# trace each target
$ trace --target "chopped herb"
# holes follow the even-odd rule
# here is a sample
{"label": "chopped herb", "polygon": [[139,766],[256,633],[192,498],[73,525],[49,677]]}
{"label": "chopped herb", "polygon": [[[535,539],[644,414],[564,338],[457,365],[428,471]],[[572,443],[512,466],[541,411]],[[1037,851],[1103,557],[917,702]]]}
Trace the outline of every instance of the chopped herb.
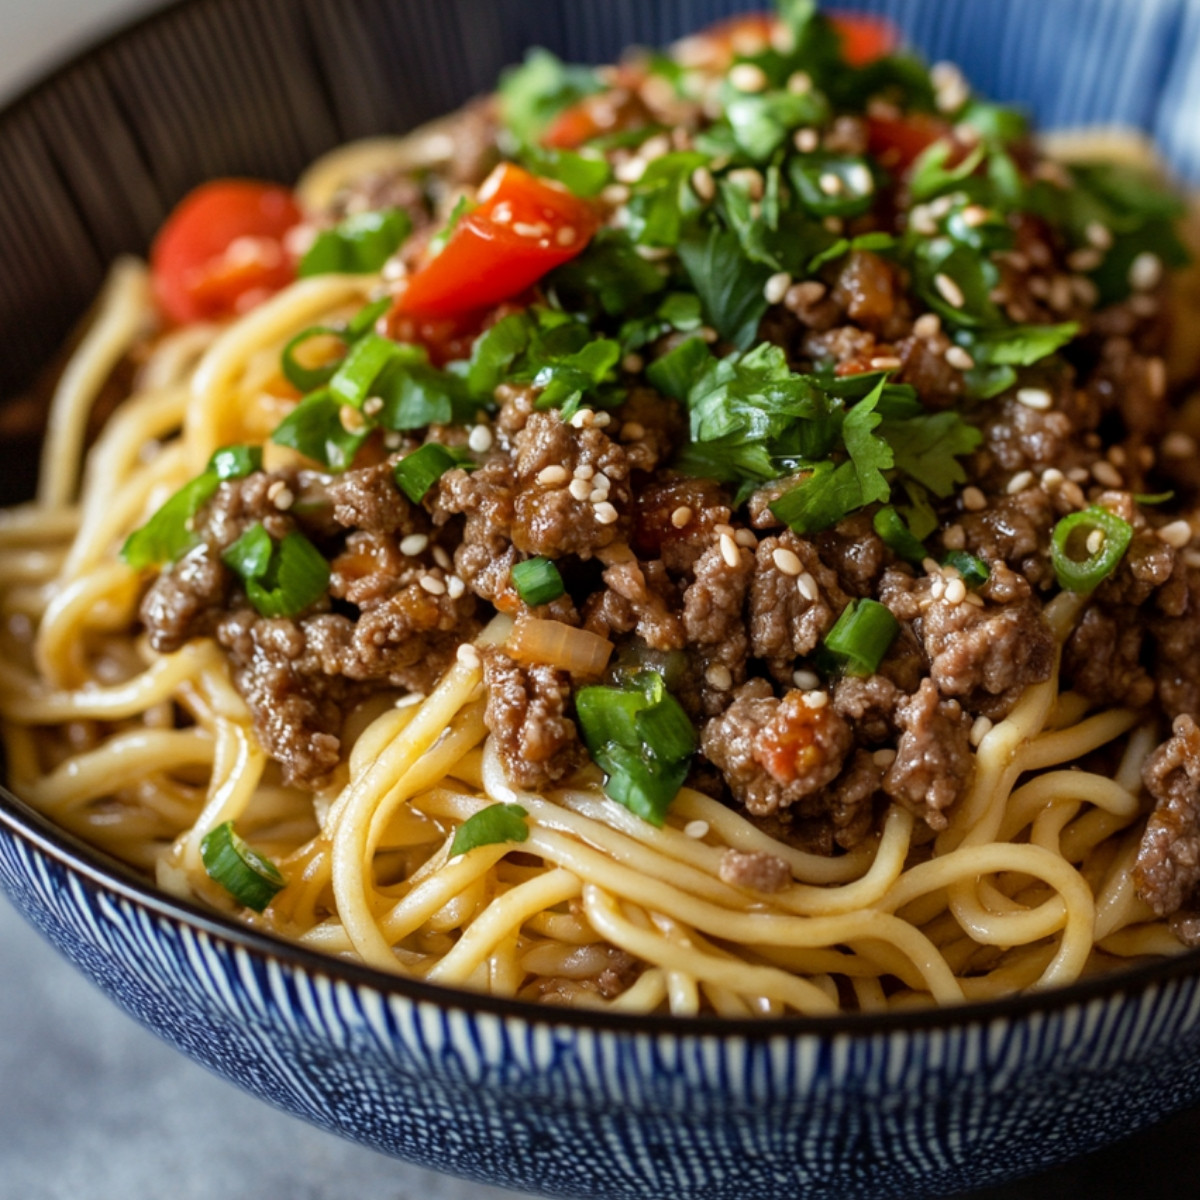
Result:
{"label": "chopped herb", "polygon": [[541,177],[555,180],[561,183],[577,196],[591,197],[599,194],[610,181],[611,171],[607,161],[598,152],[578,153],[573,151],[539,146],[525,146],[520,153],[520,158],[531,172]]}
{"label": "chopped herb", "polygon": [[678,245],[679,257],[711,323],[722,337],[739,349],[746,350],[754,342],[761,319],[769,306],[762,289],[773,271],[768,264],[747,260],[736,233],[717,229],[708,230],[696,229],[685,235]]}
{"label": "chopped herb", "polygon": [[899,623],[886,606],[872,599],[854,599],[847,605],[823,641],[821,648],[847,675],[868,676],[875,673],[899,631]]}
{"label": "chopped herb", "polygon": [[1092,506],[1085,510],[1072,513],[1060,520],[1054,528],[1051,541],[1051,559],[1059,585],[1066,590],[1081,593],[1090,593],[1116,569],[1132,539],[1133,531],[1128,522],[1103,508]]}
{"label": "chopped herb", "polygon": [[271,439],[275,444],[289,447],[336,472],[344,471],[352,465],[355,456],[370,433],[370,426],[365,421],[361,428],[349,429],[342,422],[340,405],[326,388],[309,394],[284,419],[272,434]]}
{"label": "chopped herb", "polygon": [[471,460],[466,452],[444,446],[435,442],[429,442],[406,456],[395,465],[393,473],[397,485],[414,504],[420,503],[433,485],[448,471],[456,467],[468,465]]}
{"label": "chopped herb", "polygon": [[528,53],[523,64],[506,70],[501,76],[498,93],[502,120],[521,145],[533,144],[558,113],[582,98],[601,90],[603,86],[592,68],[564,64],[560,59],[546,49],[536,48]]}
{"label": "chopped herb", "polygon": [[531,607],[547,604],[563,595],[565,590],[561,575],[554,563],[547,559],[538,557],[514,564],[510,572],[512,583],[522,601]]}
{"label": "chopped herb", "polygon": [[295,616],[316,602],[327,591],[330,578],[330,565],[313,544],[300,532],[292,530],[276,542],[259,522],[249,529],[222,553],[222,561],[240,577],[248,599],[260,615],[273,618]]}
{"label": "chopped herb", "polygon": [[880,538],[902,559],[916,565],[922,564],[927,554],[924,544],[914,535],[899,512],[893,506],[884,506],[876,512],[873,519],[873,528]]}
{"label": "chopped herb", "polygon": [[297,266],[297,273],[300,278],[329,273],[367,274],[378,271],[397,250],[411,231],[412,220],[404,210],[394,208],[381,211],[357,213],[347,217],[332,228],[320,232]]}
{"label": "chopped herb", "polygon": [[943,559],[943,565],[956,570],[969,588],[976,589],[984,585],[990,579],[990,569],[984,560],[966,551],[953,550],[946,553]]}
{"label": "chopped herb", "polygon": [[201,858],[207,874],[230,894],[237,903],[258,912],[262,912],[278,892],[286,885],[286,881],[275,864],[249,847],[235,832],[232,821],[227,821],[208,832],[201,841],[200,850]]}
{"label": "chopped herb", "polygon": [[518,804],[493,803],[475,813],[459,826],[451,843],[449,858],[457,857],[481,846],[487,845],[525,842],[528,838],[527,810]]}

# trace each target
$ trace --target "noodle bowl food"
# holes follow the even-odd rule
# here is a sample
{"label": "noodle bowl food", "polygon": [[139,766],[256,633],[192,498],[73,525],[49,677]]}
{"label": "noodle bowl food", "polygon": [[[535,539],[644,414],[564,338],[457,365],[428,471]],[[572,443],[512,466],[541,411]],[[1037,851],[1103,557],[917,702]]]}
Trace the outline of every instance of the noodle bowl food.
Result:
{"label": "noodle bowl food", "polygon": [[119,262],[55,389],[37,499],[0,520],[3,632],[0,701],[11,787],[59,824],[156,878],[158,884],[288,940],[389,972],[511,997],[632,1012],[805,1015],[994,999],[1179,951],[1200,939],[1200,557],[1186,363],[1171,342],[1185,264],[1180,205],[1145,163],[1040,151],[1020,115],[975,97],[959,72],[896,54],[887,26],[790,3],[602,69],[574,67],[536,51],[489,96],[406,139],[355,143],[317,162],[294,189],[237,179],[205,184],[173,212],[145,264]]}

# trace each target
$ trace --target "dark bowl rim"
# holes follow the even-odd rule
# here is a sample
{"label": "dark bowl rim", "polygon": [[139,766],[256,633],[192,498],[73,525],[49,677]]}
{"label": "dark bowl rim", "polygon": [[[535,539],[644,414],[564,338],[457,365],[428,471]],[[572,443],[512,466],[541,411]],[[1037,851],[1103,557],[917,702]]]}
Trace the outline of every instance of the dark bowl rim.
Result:
{"label": "dark bowl rim", "polygon": [[[1051,1012],[1136,992],[1176,978],[1200,975],[1200,948],[1085,979],[1063,987],[1019,994],[1001,1000],[880,1013],[846,1013],[825,1017],[733,1018],[630,1014],[546,1006],[436,985],[323,954],[267,934],[224,915],[157,889],[144,875],[60,827],[0,783],[0,830],[6,830],[97,889],[108,891],[160,917],[201,932],[229,946],[304,973],[336,977],[391,998],[538,1025],[619,1034],[760,1041],[797,1037],[872,1036],[947,1029]],[[212,0],[169,0],[165,5],[115,23],[104,32],[55,60],[0,105],[0,125],[7,123],[69,76],[126,39]]]}

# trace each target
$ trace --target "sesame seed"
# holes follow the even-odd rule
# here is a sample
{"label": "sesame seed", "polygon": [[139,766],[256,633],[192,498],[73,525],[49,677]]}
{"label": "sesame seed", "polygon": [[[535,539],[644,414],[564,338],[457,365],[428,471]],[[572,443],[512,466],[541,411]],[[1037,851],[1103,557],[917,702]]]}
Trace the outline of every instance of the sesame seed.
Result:
{"label": "sesame seed", "polygon": [[392,450],[399,449],[403,443],[403,436],[397,431],[388,430],[384,432],[383,439],[385,448]]}
{"label": "sesame seed", "polygon": [[722,556],[727,565],[731,567],[737,567],[740,562],[740,553],[736,541],[728,534],[721,534],[719,543]]}
{"label": "sesame seed", "polygon": [[962,491],[962,503],[967,510],[976,512],[981,511],[987,507],[987,501],[985,496],[979,488],[974,486],[969,486]]}
{"label": "sesame seed", "polygon": [[972,369],[975,365],[975,361],[967,351],[958,345],[951,345],[945,352],[944,356],[947,364],[957,370],[966,371]]}
{"label": "sesame seed", "polygon": [[450,571],[452,567],[452,561],[448,553],[444,547],[435,545],[432,551],[432,555],[436,564],[445,570]]}
{"label": "sesame seed", "polygon": [[763,196],[765,187],[762,173],[752,168],[740,168],[729,172],[727,178],[729,182],[742,189],[749,195],[752,200],[761,200]]}
{"label": "sesame seed", "polygon": [[1088,536],[1085,544],[1088,554],[1093,556],[1099,553],[1105,544],[1106,538],[1104,532],[1099,529],[1094,529]]}
{"label": "sesame seed", "polygon": [[860,196],[864,196],[872,192],[874,188],[874,179],[868,167],[862,163],[855,162],[845,168],[844,181],[853,193]]}
{"label": "sesame seed", "polygon": [[762,68],[753,63],[743,62],[735,65],[730,71],[728,77],[729,83],[739,91],[747,93],[755,93],[763,91],[768,86],[768,79]]}
{"label": "sesame seed", "polygon": [[1159,357],[1151,357],[1145,361],[1146,382],[1152,396],[1156,399],[1161,399],[1165,393],[1167,380],[1166,366],[1164,360]]}
{"label": "sesame seed", "polygon": [[962,526],[953,523],[943,531],[943,543],[948,550],[961,550],[965,548],[966,542],[966,536]]}
{"label": "sesame seed", "polygon": [[1025,470],[1013,476],[1006,488],[1007,494],[1014,495],[1023,491],[1032,486],[1034,479],[1033,471]]}
{"label": "sesame seed", "polygon": [[799,557],[790,549],[783,547],[777,547],[772,554],[772,559],[775,566],[783,574],[797,578],[803,571],[803,565]]}
{"label": "sesame seed", "polygon": [[1111,463],[1102,460],[1092,465],[1091,472],[1096,481],[1106,487],[1120,488],[1124,482],[1121,474]]}
{"label": "sesame seed", "polygon": [[1049,491],[1059,487],[1065,482],[1065,476],[1062,471],[1056,468],[1049,468],[1043,472],[1040,479],[1041,485],[1045,490]]}
{"label": "sesame seed", "polygon": [[1191,527],[1188,521],[1180,519],[1163,526],[1157,531],[1157,535],[1160,540],[1176,549],[1181,549],[1191,541],[1192,535]]}
{"label": "sesame seed", "polygon": [[631,352],[625,355],[621,362],[621,369],[630,374],[640,374],[644,368],[645,364],[643,357],[636,353]]}
{"label": "sesame seed", "polygon": [[695,330],[697,334],[706,344],[713,344],[720,338],[716,330],[710,326],[702,325]]}
{"label": "sesame seed", "polygon": [[793,135],[793,144],[800,153],[811,153],[818,149],[820,142],[819,132],[812,128],[801,128]]}
{"label": "sesame seed", "polygon": [[1102,251],[1111,248],[1113,241],[1113,236],[1110,230],[1098,221],[1092,221],[1085,227],[1085,237],[1092,246]]}
{"label": "sesame seed", "polygon": [[595,414],[593,410],[586,408],[582,408],[571,417],[570,423],[573,428],[579,429],[592,425],[595,419]]}
{"label": "sesame seed", "polygon": [[418,533],[409,535],[402,539],[399,545],[402,554],[410,557],[419,555],[424,552],[430,542],[427,535]]}
{"label": "sesame seed", "polygon": [[1080,509],[1084,507],[1086,502],[1084,495],[1078,484],[1068,480],[1063,483],[1061,490],[1063,497],[1072,508]]}
{"label": "sesame seed", "polygon": [[822,226],[829,232],[840,235],[845,231],[845,222],[842,217],[834,216],[828,216],[822,220]]}
{"label": "sesame seed", "polygon": [[729,668],[721,664],[714,664],[705,671],[705,681],[717,691],[726,691],[732,686],[733,678]]}
{"label": "sesame seed", "polygon": [[1080,467],[1070,468],[1066,474],[1066,478],[1078,484],[1087,483],[1091,477],[1087,468]]}
{"label": "sesame seed", "polygon": [[930,587],[930,595],[935,600],[941,600],[944,596],[946,588],[946,579],[939,575],[934,577]]}
{"label": "sesame seed", "polygon": [[946,584],[944,596],[948,604],[955,605],[961,604],[965,600],[967,592],[965,583],[961,578],[953,578]]}
{"label": "sesame seed", "polygon": [[962,308],[965,303],[965,297],[960,287],[955,280],[946,274],[939,272],[934,279],[935,286],[942,297],[954,308]]}
{"label": "sesame seed", "polygon": [[598,428],[606,428],[611,424],[612,418],[610,414],[606,412],[594,413],[594,425]]}
{"label": "sesame seed", "polygon": [[575,467],[573,473],[574,477],[580,479],[587,481],[592,479],[595,474],[595,469],[590,464],[584,463]]}
{"label": "sesame seed", "polygon": [[424,590],[433,595],[442,595],[447,593],[446,583],[431,574],[426,574],[421,576],[418,582],[420,587]]}
{"label": "sesame seed", "polygon": [[593,476],[591,481],[593,488],[603,491],[607,495],[611,488],[611,481],[607,475],[603,472],[596,472]]}
{"label": "sesame seed", "polygon": [[1090,307],[1095,306],[1099,298],[1099,289],[1093,281],[1085,276],[1080,275],[1072,277],[1071,287],[1077,300],[1082,304]]}
{"label": "sesame seed", "polygon": [[609,494],[609,488],[589,485],[589,490],[587,498],[593,505],[606,501]]}
{"label": "sesame seed", "polygon": [[818,688],[820,684],[820,677],[814,672],[803,669],[796,669],[793,674],[793,681],[796,687],[806,691]]}
{"label": "sesame seed", "polygon": [[733,526],[726,523],[718,523],[713,526],[713,532],[718,536],[726,534],[732,536],[734,532]]}
{"label": "sesame seed", "polygon": [[708,834],[710,827],[709,823],[702,819],[696,819],[688,822],[683,829],[684,834],[690,838],[697,840],[701,840]]}
{"label": "sesame seed", "polygon": [[595,519],[599,525],[609,525],[615,523],[618,519],[619,514],[614,506],[609,501],[601,501],[595,505],[594,510]]}
{"label": "sesame seed", "polygon": [[1017,402],[1031,409],[1044,411],[1051,407],[1053,399],[1049,391],[1043,388],[1029,387],[1018,388],[1016,395]]}
{"label": "sesame seed", "polygon": [[670,139],[664,134],[660,133],[646,140],[639,150],[639,155],[648,162],[653,161],[666,155],[671,149]]}
{"label": "sesame seed", "polygon": [[630,197],[630,192],[628,187],[618,183],[608,185],[601,191],[601,198],[607,203],[615,207],[625,204]]}
{"label": "sesame seed", "polygon": [[781,271],[770,276],[766,281],[763,287],[763,295],[769,304],[776,304],[781,302],[792,285],[792,276],[787,271]]}
{"label": "sesame seed", "polygon": [[689,506],[681,505],[674,509],[670,518],[672,524],[676,529],[681,529],[691,522],[693,515],[693,511]]}
{"label": "sesame seed", "polygon": [[378,396],[367,397],[362,406],[363,412],[369,416],[376,416],[384,409],[384,400]]}
{"label": "sesame seed", "polygon": [[614,175],[619,182],[626,184],[633,184],[639,182],[648,165],[645,160],[639,157],[632,157],[620,163],[614,169]]}
{"label": "sesame seed", "polygon": [[798,69],[788,77],[786,84],[787,91],[794,95],[803,95],[811,91],[813,85],[811,77],[807,72]]}
{"label": "sesame seed", "polygon": [[1067,263],[1072,271],[1081,272],[1088,272],[1098,268],[1103,260],[1103,255],[1097,248],[1088,247],[1071,252],[1067,258]]}
{"label": "sesame seed", "polygon": [[885,768],[891,765],[895,760],[897,756],[895,749],[883,748],[874,752],[872,756],[874,763],[879,766]]}
{"label": "sesame seed", "polygon": [[738,545],[752,550],[757,548],[758,540],[752,529],[740,528],[734,532],[734,539]]}
{"label": "sesame seed", "polygon": [[584,501],[588,499],[592,489],[589,481],[577,478],[573,478],[568,486],[569,494],[575,499],[579,501]]}
{"label": "sesame seed", "polygon": [[560,465],[555,464],[543,468],[537,475],[537,481],[541,486],[550,487],[567,482],[568,476],[566,469]]}
{"label": "sesame seed", "polygon": [[828,693],[822,690],[813,690],[805,692],[801,698],[803,703],[810,709],[819,710],[827,706],[829,700]]}
{"label": "sesame seed", "polygon": [[842,178],[834,172],[824,172],[819,176],[818,183],[821,191],[829,196],[837,196],[843,191],[844,185]]}
{"label": "sesame seed", "polygon": [[716,190],[715,182],[712,173],[708,168],[702,166],[696,168],[691,175],[691,185],[693,190],[700,199],[705,202],[710,202],[715,198]]}
{"label": "sesame seed", "polygon": [[978,593],[972,592],[968,592],[965,603],[978,608],[984,608],[984,603],[983,599]]}
{"label": "sesame seed", "polygon": [[797,588],[803,598],[811,602],[817,601],[819,594],[815,579],[809,572],[803,572],[797,579]]}
{"label": "sesame seed", "polygon": [[494,442],[494,435],[488,426],[480,424],[473,427],[468,437],[468,448],[477,453],[483,453],[491,449]]}
{"label": "sesame seed", "polygon": [[565,247],[574,244],[578,237],[578,232],[574,226],[566,225],[559,228],[555,235],[555,240],[559,246]]}
{"label": "sesame seed", "polygon": [[922,564],[922,568],[927,575],[934,576],[941,574],[941,566],[935,559],[930,556],[923,559]]}
{"label": "sesame seed", "polygon": [[885,371],[891,371],[900,369],[903,365],[902,361],[899,357],[888,355],[874,356],[869,360],[868,365],[872,370]]}
{"label": "sesame seed", "polygon": [[279,482],[278,486],[273,483],[268,492],[268,497],[279,511],[286,511],[295,503],[295,496],[292,490],[285,484]]}
{"label": "sesame seed", "polygon": [[1138,291],[1149,291],[1156,287],[1163,277],[1163,265],[1161,259],[1155,254],[1148,252],[1142,252],[1135,257],[1129,267],[1128,280],[1131,287]]}
{"label": "sesame seed", "polygon": [[1161,452],[1165,457],[1178,458],[1189,458],[1197,453],[1197,444],[1194,438],[1190,435],[1181,431],[1174,431],[1167,434],[1161,445]]}
{"label": "sesame seed", "polygon": [[927,237],[931,237],[937,234],[938,228],[936,219],[927,205],[917,205],[911,210],[908,217],[908,226],[914,232]]}
{"label": "sesame seed", "polygon": [[458,599],[465,593],[466,585],[464,581],[457,575],[450,575],[446,581],[447,593],[451,599]]}
{"label": "sesame seed", "polygon": [[808,280],[794,285],[789,289],[784,298],[784,305],[794,312],[799,312],[819,302],[826,295],[827,289],[826,285],[817,280]]}
{"label": "sesame seed", "polygon": [[462,643],[457,647],[456,656],[458,663],[470,669],[478,669],[481,665],[481,659],[477,648],[469,643]]}
{"label": "sesame seed", "polygon": [[339,408],[339,422],[344,430],[352,435],[364,432],[368,426],[360,410],[350,405],[344,405]]}
{"label": "sesame seed", "polygon": [[971,204],[962,209],[962,221],[970,228],[976,228],[986,223],[989,218],[988,210],[980,204]]}
{"label": "sesame seed", "polygon": [[984,739],[991,731],[993,727],[993,722],[988,717],[980,715],[975,721],[972,726],[969,737],[970,743],[974,746],[978,747]]}
{"label": "sesame seed", "polygon": [[913,327],[913,334],[925,341],[934,337],[941,331],[941,320],[938,314],[930,312],[923,314],[915,320]]}

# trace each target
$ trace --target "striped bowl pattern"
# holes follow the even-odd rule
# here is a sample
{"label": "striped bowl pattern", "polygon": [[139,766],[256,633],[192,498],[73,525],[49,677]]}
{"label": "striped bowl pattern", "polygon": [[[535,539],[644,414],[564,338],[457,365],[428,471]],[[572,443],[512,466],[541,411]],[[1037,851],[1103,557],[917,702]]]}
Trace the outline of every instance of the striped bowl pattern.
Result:
{"label": "striped bowl pattern", "polygon": [[[999,1181],[1062,1162],[1200,1100],[1200,966],[1197,955],[1053,994],[953,1012],[760,1024],[571,1015],[404,983],[280,945],[161,895],[0,792],[0,886],[29,921],[128,1013],[195,1059],[265,1100],[328,1129],[426,1166],[513,1188],[610,1200],[927,1197]],[[0,396],[13,396],[51,355],[98,288],[106,266],[121,251],[142,252],[174,200],[204,177],[239,173],[290,179],[323,150],[352,137],[409,127],[490,86],[498,69],[537,41],[572,59],[605,60],[631,42],[661,43],[734,9],[728,0],[183,0],[65,67],[0,115],[0,331]],[[846,6],[888,13],[931,58],[957,59],[986,94],[1028,102],[1046,125],[1123,122],[1155,132],[1182,176],[1200,180],[1200,0],[847,0]],[[10,436],[0,477],[0,496],[19,496],[32,455]]]}

